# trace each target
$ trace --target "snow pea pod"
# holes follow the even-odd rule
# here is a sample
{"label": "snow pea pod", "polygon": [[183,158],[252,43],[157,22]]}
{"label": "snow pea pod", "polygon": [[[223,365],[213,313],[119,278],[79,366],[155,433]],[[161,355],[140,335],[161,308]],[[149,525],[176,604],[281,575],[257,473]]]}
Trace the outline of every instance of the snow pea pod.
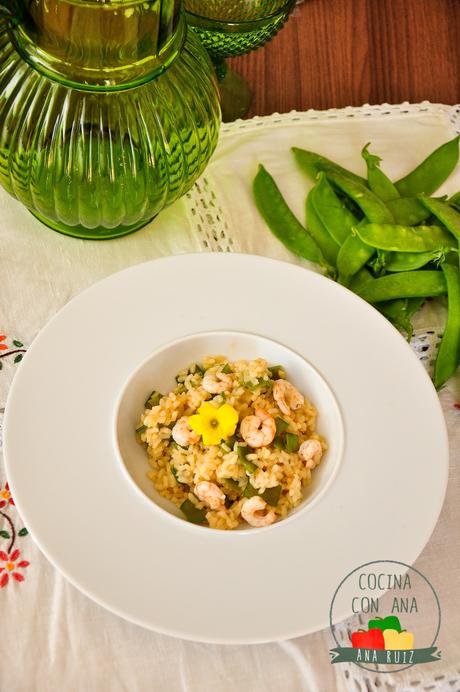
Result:
{"label": "snow pea pod", "polygon": [[449,204],[454,207],[458,210],[460,210],[460,192],[458,192],[453,195],[452,195],[448,201]]}
{"label": "snow pea pod", "polygon": [[355,181],[334,171],[328,171],[327,176],[328,180],[350,197],[360,208],[370,223],[392,224],[394,220],[393,216],[383,201],[363,184]]}
{"label": "snow pea pod", "polygon": [[428,209],[415,197],[400,197],[400,198],[386,201],[386,205],[393,215],[395,223],[403,225],[413,226],[427,220],[431,215]]}
{"label": "snow pea pod", "polygon": [[327,173],[332,172],[336,172],[352,180],[366,186],[367,182],[363,177],[357,175],[337,164],[327,158],[313,152],[293,146],[292,151],[297,162],[301,169],[313,180],[315,180],[319,172],[323,171]]}
{"label": "snow pea pod", "polygon": [[356,293],[368,302],[374,303],[401,298],[432,297],[446,294],[447,290],[446,281],[442,271],[415,270],[417,271],[401,272],[387,275],[367,282],[356,290]]}
{"label": "snow pea pod", "polygon": [[339,246],[329,233],[319,217],[313,204],[312,196],[316,185],[307,196],[306,205],[306,222],[307,228],[313,238],[321,250],[324,257],[328,263],[335,267],[339,250]]}
{"label": "snow pea pod", "polygon": [[[366,216],[367,222],[389,224],[393,223],[393,217],[383,201],[378,198],[372,191],[360,183],[347,178],[336,172],[328,172],[327,177],[332,183],[346,194],[356,203]],[[340,249],[337,259],[338,279],[343,285],[348,286],[353,276],[367,263],[375,251],[357,235],[350,235]],[[363,222],[357,225],[358,229]]]}
{"label": "snow pea pod", "polygon": [[460,243],[460,212],[449,205],[449,203],[438,199],[428,198],[424,196],[420,196],[420,200],[425,207],[445,226],[456,239]]}
{"label": "snow pea pod", "polygon": [[337,244],[341,246],[350,234],[352,228],[358,224],[358,220],[354,214],[344,205],[328,181],[325,174],[322,171],[318,176],[317,183],[310,192],[311,203],[318,217]]}
{"label": "snow pea pod", "polygon": [[291,211],[273,178],[261,164],[253,183],[253,192],[257,208],[274,235],[294,254],[329,269],[326,261],[319,247],[316,242]]}
{"label": "snow pea pod", "polygon": [[445,253],[441,250],[433,250],[435,251],[421,252],[394,252],[389,254],[385,263],[385,269],[390,272],[409,271],[419,269],[430,262],[439,262],[445,257]]}
{"label": "snow pea pod", "polygon": [[337,258],[338,282],[345,286],[349,286],[354,276],[360,272],[375,253],[375,249],[361,240],[358,235],[350,234],[340,249]]}
{"label": "snow pea pod", "polygon": [[424,252],[451,248],[456,246],[455,240],[450,233],[438,226],[421,226],[415,227],[396,225],[371,223],[357,226],[356,230],[361,240],[375,248],[388,251],[403,252]]}
{"label": "snow pea pod", "polygon": [[434,151],[411,172],[407,175],[396,182],[396,187],[401,195],[405,197],[411,197],[423,193],[431,196],[449,176],[457,165],[459,156],[459,136],[457,136],[441,146]]}
{"label": "snow pea pod", "polygon": [[368,281],[374,280],[374,278],[369,270],[365,266],[353,276],[351,281],[349,287],[353,292],[357,292],[362,285]]}
{"label": "snow pea pod", "polygon": [[376,194],[379,198],[385,202],[399,198],[401,196],[393,183],[380,168],[380,164],[382,160],[379,156],[370,153],[368,149],[370,142],[362,149],[361,154],[367,166],[367,179],[370,190]]}
{"label": "snow pea pod", "polygon": [[425,298],[398,299],[386,302],[377,303],[376,308],[386,317],[387,317],[398,330],[406,333],[408,342],[411,340],[413,333],[413,326],[411,322],[411,318],[423,304]]}
{"label": "snow pea pod", "polygon": [[438,351],[434,369],[434,384],[438,390],[455,372],[459,361],[460,345],[460,280],[458,267],[445,263],[442,267],[447,286],[448,300],[448,310],[447,319],[444,331]]}

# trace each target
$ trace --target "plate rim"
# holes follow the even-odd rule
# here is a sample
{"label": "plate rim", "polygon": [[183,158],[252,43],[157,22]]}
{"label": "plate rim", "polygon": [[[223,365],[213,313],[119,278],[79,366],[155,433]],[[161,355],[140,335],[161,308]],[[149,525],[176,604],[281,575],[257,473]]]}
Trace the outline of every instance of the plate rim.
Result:
{"label": "plate rim", "polygon": [[[335,288],[348,294],[348,298],[365,305],[367,309],[376,314],[384,325],[398,333],[376,309],[351,291],[312,269],[286,261],[247,253],[194,252],[162,257],[135,264],[113,273],[92,284],[74,296],[59,310],[46,323],[40,330],[30,346],[28,356],[32,353],[47,333],[49,327],[56,322],[81,299],[101,284],[107,284],[121,276],[138,272],[140,268],[175,261],[210,258],[226,261],[231,257],[233,261],[241,258],[263,264],[281,265],[299,275],[305,271],[321,281],[330,281],[335,284]],[[295,638],[316,632],[327,626],[327,612],[322,623],[307,627],[302,627],[301,631],[280,634],[279,636],[256,637],[211,637],[192,635],[173,627],[168,628],[132,615],[94,594],[76,580],[72,576],[49,552],[42,541],[36,538],[34,529],[28,520],[28,512],[24,510],[20,499],[16,504],[20,515],[30,527],[29,532],[39,549],[56,569],[78,590],[102,607],[127,621],[163,635],[204,643],[229,645],[266,643]],[[444,453],[442,497],[436,510],[436,519],[411,564],[414,564],[429,541],[437,524],[445,499],[447,489],[449,465],[449,443],[446,423],[442,408],[430,378],[424,367],[405,339],[400,335],[400,344],[418,364],[419,376],[425,379],[432,389],[433,395],[432,399],[438,412],[442,430]],[[7,478],[11,471],[10,454],[10,404],[26,372],[21,367],[16,374],[9,391],[4,414],[4,462]],[[307,361],[310,365],[319,372],[333,392],[328,379],[317,366]],[[15,480],[9,484],[15,495]],[[296,348],[287,347],[297,353]],[[344,429],[344,440],[348,432]],[[441,466],[438,470],[438,476],[441,472]],[[340,410],[340,403],[336,401]]]}

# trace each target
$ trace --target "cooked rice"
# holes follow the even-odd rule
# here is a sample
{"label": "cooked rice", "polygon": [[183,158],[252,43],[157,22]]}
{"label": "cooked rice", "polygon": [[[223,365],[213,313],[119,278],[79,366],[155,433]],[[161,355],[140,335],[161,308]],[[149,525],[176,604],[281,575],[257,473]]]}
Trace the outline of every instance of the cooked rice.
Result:
{"label": "cooked rice", "polygon": [[[187,499],[199,509],[206,509],[206,519],[209,526],[216,529],[236,529],[243,521],[240,512],[246,498],[242,495],[250,479],[251,484],[261,495],[269,488],[281,486],[280,499],[275,507],[266,506],[274,510],[277,520],[283,518],[302,501],[304,488],[311,482],[312,472],[296,452],[290,452],[275,447],[274,442],[267,446],[251,450],[246,458],[258,467],[251,475],[246,471],[237,454],[237,444],[247,445],[240,435],[239,424],[245,416],[254,415],[255,408],[261,408],[275,418],[280,417],[289,424],[287,431],[297,436],[299,446],[306,439],[320,440],[324,452],[327,444],[315,431],[317,413],[313,405],[305,399],[303,406],[287,415],[282,413],[274,400],[272,386],[275,379],[287,377],[282,369],[274,373],[270,371],[267,361],[261,358],[252,361],[242,360],[230,362],[223,356],[206,356],[199,367],[195,364],[181,371],[176,377],[177,387],[166,395],[162,395],[157,404],[145,410],[141,417],[139,437],[146,447],[150,468],[148,475],[161,495],[180,507]],[[225,403],[230,405],[238,412],[239,420],[233,444],[204,446],[201,441],[182,448],[172,440],[172,429],[179,418],[193,415],[204,401],[211,401],[217,408]],[[194,488],[199,481],[208,481],[217,485],[226,495],[225,509],[211,510],[192,493]],[[203,374],[220,372],[225,365],[232,383],[224,394],[212,395],[202,388]]]}

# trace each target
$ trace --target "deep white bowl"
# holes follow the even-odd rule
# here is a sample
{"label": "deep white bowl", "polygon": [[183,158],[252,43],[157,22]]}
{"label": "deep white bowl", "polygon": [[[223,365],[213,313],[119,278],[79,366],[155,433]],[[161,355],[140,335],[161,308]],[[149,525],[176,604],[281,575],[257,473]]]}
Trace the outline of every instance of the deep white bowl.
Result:
{"label": "deep white bowl", "polygon": [[[214,331],[185,336],[166,345],[152,353],[131,375],[123,389],[115,410],[114,432],[117,455],[128,481],[133,489],[149,501],[153,510],[167,512],[175,519],[186,521],[178,507],[160,495],[147,475],[149,468],[146,452],[135,434],[145,402],[152,390],[167,392],[176,387],[175,376],[177,372],[208,355],[224,355],[230,360],[264,358],[272,365],[281,365],[285,368],[288,378],[318,410],[317,432],[327,440],[328,448],[321,464],[312,474],[312,483],[304,488],[303,502],[281,521],[285,522],[308,509],[321,498],[330,486],[338,470],[343,450],[344,434],[342,417],[336,400],[328,384],[318,371],[302,357],[282,344],[258,335],[231,331]],[[198,530],[212,530],[207,527],[191,525]],[[245,524],[239,530],[255,530]]]}

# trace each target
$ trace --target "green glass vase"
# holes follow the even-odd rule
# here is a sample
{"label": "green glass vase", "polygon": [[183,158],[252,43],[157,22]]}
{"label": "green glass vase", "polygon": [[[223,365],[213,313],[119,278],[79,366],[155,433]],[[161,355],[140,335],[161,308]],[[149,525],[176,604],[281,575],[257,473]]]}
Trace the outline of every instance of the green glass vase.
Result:
{"label": "green glass vase", "polygon": [[186,192],[203,170],[216,145],[220,122],[218,94],[211,64],[205,50],[191,32],[187,33],[180,0],[116,0],[32,0],[28,2],[11,3],[0,10],[0,183],[38,218],[53,229],[72,236],[94,239],[112,238],[134,231],[147,223],[161,210]]}

